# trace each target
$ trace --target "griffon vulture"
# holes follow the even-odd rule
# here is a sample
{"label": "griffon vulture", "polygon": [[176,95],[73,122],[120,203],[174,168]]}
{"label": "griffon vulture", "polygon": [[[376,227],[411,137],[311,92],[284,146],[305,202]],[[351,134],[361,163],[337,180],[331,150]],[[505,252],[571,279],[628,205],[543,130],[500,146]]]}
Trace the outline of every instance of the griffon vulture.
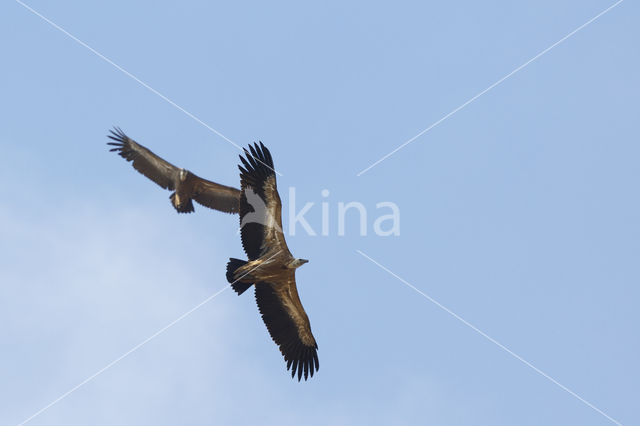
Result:
{"label": "griffon vulture", "polygon": [[163,188],[174,191],[170,197],[172,204],[179,213],[189,213],[194,211],[192,199],[206,207],[228,213],[238,213],[239,207],[240,191],[235,188],[218,184],[199,177],[189,171],[175,166],[156,155],[151,151],[128,137],[122,130],[116,127],[108,137],[114,141],[107,144],[115,147],[109,151],[115,151],[127,161],[131,161],[134,168],[139,172]]}
{"label": "griffon vulture", "polygon": [[308,261],[294,258],[288,248],[282,231],[281,204],[277,189],[272,157],[268,149],[261,143],[249,147],[251,152],[244,150],[246,159],[240,156],[243,166],[239,165],[241,181],[240,212],[241,238],[243,247],[250,261],[231,258],[227,266],[227,279],[237,293],[241,294],[253,285],[255,289],[255,297],[263,320],[272,338],[279,348],[294,378],[297,372],[298,382],[304,374],[305,380],[319,369],[317,345],[311,330],[309,320],[302,305],[296,288],[295,273],[296,269]]}

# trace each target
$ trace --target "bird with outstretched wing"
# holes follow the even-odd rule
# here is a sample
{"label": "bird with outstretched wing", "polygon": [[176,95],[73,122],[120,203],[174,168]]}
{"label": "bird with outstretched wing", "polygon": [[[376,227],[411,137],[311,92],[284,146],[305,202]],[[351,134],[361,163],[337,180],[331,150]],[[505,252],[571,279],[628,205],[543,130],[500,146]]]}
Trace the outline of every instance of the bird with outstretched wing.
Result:
{"label": "bird with outstretched wing", "polygon": [[148,149],[127,136],[122,130],[116,127],[108,137],[114,141],[107,144],[115,147],[109,150],[114,151],[126,160],[132,162],[133,167],[139,172],[163,188],[174,191],[170,197],[172,204],[179,213],[189,213],[194,211],[193,200],[206,207],[228,213],[239,213],[240,191],[235,188],[218,184],[202,178],[186,170],[175,166],[158,156]]}
{"label": "bird with outstretched wing", "polygon": [[[317,352],[318,346],[312,333],[308,317],[301,303],[296,286],[295,270],[308,260],[294,258],[288,249],[282,229],[281,202],[277,189],[275,172],[271,155],[268,149],[261,143],[248,146],[249,150],[244,150],[245,157],[240,156],[242,163],[239,167],[241,174],[240,217],[242,245],[249,261],[231,258],[227,266],[227,278],[236,292],[241,294],[251,287],[255,286],[255,297],[263,320],[273,340],[278,346],[294,378],[297,374],[298,379],[312,377],[319,367],[319,362]],[[249,202],[257,196],[261,202]]]}

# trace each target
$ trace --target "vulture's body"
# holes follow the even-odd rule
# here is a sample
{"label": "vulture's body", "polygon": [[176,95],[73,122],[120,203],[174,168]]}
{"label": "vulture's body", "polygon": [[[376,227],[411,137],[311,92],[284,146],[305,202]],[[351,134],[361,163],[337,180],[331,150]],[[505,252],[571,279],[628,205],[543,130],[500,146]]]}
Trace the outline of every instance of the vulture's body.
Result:
{"label": "vulture's body", "polygon": [[238,213],[239,205],[240,191],[235,188],[218,184],[199,177],[187,170],[179,168],[161,158],[148,149],[132,140],[117,127],[108,137],[114,141],[107,144],[115,147],[110,150],[115,151],[127,161],[131,161],[134,168],[139,172],[163,188],[174,191],[170,197],[173,206],[180,213],[190,213],[194,211],[193,200],[206,207],[228,213]]}
{"label": "vulture's body", "polygon": [[282,230],[281,207],[271,155],[267,148],[261,145],[250,146],[251,153],[245,150],[246,159],[240,156],[243,166],[239,166],[241,173],[240,219],[242,243],[249,260],[230,259],[227,270],[227,278],[236,292],[241,294],[254,284],[256,301],[264,322],[272,338],[279,348],[292,372],[292,377],[297,374],[299,380],[304,376],[305,380],[320,368],[317,353],[318,346],[311,331],[309,320],[299,298],[295,278],[295,270],[308,261],[294,258],[288,249]]}

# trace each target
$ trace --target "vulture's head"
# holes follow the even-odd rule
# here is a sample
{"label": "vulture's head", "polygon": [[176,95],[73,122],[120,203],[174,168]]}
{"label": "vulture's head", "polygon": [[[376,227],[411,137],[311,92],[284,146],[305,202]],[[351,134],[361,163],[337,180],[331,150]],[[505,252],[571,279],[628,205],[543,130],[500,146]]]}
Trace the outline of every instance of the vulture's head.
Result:
{"label": "vulture's head", "polygon": [[306,259],[294,259],[293,261],[288,264],[289,268],[294,269],[295,269],[301,266],[306,263],[308,263],[308,260]]}

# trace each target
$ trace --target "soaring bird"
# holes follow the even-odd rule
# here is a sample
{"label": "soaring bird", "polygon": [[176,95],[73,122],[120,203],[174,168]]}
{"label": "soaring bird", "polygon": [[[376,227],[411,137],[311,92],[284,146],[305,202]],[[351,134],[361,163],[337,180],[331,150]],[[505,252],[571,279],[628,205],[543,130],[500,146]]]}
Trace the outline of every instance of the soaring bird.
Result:
{"label": "soaring bird", "polygon": [[295,270],[308,260],[294,258],[288,249],[282,229],[281,210],[281,202],[277,189],[275,172],[271,155],[268,149],[262,143],[248,146],[250,151],[244,150],[245,158],[240,156],[243,165],[239,165],[241,181],[240,212],[241,238],[243,247],[249,261],[231,258],[227,266],[227,278],[234,290],[240,295],[253,285],[255,289],[255,297],[263,320],[273,340],[278,346],[294,378],[297,372],[299,382],[303,375],[305,380],[320,368],[317,353],[318,346],[312,333],[308,317],[301,303],[296,286]]}
{"label": "soaring bird", "polygon": [[235,188],[218,184],[199,177],[189,171],[175,166],[156,155],[151,151],[128,137],[121,129],[116,127],[108,137],[114,141],[107,144],[115,147],[109,151],[115,151],[127,161],[131,161],[134,168],[139,172],[163,188],[174,191],[170,197],[172,204],[179,213],[190,213],[194,211],[193,200],[206,207],[228,213],[238,213],[239,209],[240,191]]}

